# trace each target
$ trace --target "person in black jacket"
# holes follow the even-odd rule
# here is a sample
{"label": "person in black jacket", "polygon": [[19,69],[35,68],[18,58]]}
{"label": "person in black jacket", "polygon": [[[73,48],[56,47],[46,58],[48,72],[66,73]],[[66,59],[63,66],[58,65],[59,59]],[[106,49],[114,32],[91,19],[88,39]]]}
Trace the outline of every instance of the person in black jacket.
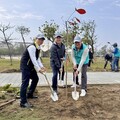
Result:
{"label": "person in black jacket", "polygon": [[88,67],[92,66],[91,65],[92,62],[93,64],[93,55],[92,48],[89,48],[89,60]]}
{"label": "person in black jacket", "polygon": [[[42,45],[44,40],[45,40],[44,35],[40,34],[38,35],[37,36],[35,42],[29,46],[27,48],[23,54],[22,59],[21,57],[20,67],[22,74],[22,82],[20,92],[20,99],[21,99],[20,103],[20,107],[29,108],[33,106],[29,104],[27,100],[27,98],[36,98],[38,97],[33,95],[33,94],[37,85],[39,79],[37,73],[37,72],[41,72],[40,73],[45,71],[45,68],[41,62],[40,57],[39,59],[40,48],[41,46],[39,45]],[[27,89],[29,84],[30,78],[32,81],[30,87],[28,91],[27,93]]]}
{"label": "person in black jacket", "polygon": [[112,54],[108,53],[104,56],[105,62],[104,67],[105,71],[108,63],[109,61],[111,69],[112,71],[112,61],[113,57],[112,59]]}
{"label": "person in black jacket", "polygon": [[61,62],[63,58],[65,55],[65,46],[62,42],[62,37],[60,33],[56,33],[55,35],[55,39],[54,42],[51,47],[50,52],[50,63],[52,70],[53,74],[52,81],[52,87],[55,93],[56,92],[57,93],[58,92],[57,89],[57,84],[58,86],[57,80],[59,71],[62,71],[61,64]]}

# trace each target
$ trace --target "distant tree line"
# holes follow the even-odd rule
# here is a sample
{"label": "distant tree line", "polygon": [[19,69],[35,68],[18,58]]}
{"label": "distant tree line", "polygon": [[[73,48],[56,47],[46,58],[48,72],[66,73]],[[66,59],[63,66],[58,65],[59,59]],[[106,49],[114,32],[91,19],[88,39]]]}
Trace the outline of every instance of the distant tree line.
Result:
{"label": "distant tree line", "polygon": [[[9,55],[10,59],[10,63],[12,66],[12,55],[21,55],[25,49],[26,47],[26,39],[25,39],[28,34],[30,34],[30,28],[28,27],[23,26],[19,26],[15,27],[16,26],[11,26],[10,23],[6,25],[1,23],[0,26],[0,42],[6,44],[7,46],[7,48],[0,48],[0,55]],[[93,21],[83,22],[81,24],[79,20],[73,19],[71,23],[68,20],[68,27],[58,32],[62,32],[60,33],[63,34],[63,39],[64,45],[65,43],[67,47],[71,47],[71,46],[73,43],[73,38],[74,38],[76,34],[80,34],[80,37],[81,35],[84,43],[85,43],[92,48],[92,49],[94,53],[94,44],[96,43],[97,37],[95,34],[95,30],[96,26],[94,19]],[[45,21],[45,23],[44,24],[38,27],[38,30],[46,36],[46,38],[52,42],[54,41],[54,35],[59,29],[59,25],[54,22],[54,20],[49,21],[51,22]],[[17,40],[19,38],[13,38],[12,36],[14,32],[11,32],[15,29],[16,32],[19,33],[23,42],[16,47],[12,46],[12,42],[13,40]],[[66,31],[67,29],[67,33]]]}

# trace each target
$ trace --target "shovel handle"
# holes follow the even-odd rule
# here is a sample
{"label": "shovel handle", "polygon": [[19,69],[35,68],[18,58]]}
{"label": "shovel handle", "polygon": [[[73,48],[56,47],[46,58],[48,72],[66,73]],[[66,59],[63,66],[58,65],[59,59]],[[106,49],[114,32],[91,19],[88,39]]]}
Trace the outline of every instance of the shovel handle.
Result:
{"label": "shovel handle", "polygon": [[40,74],[44,75],[45,78],[50,88],[52,95],[54,95],[53,90],[50,84],[46,75],[46,72]]}
{"label": "shovel handle", "polygon": [[74,90],[76,93],[76,74],[74,72],[74,79],[75,85]]}

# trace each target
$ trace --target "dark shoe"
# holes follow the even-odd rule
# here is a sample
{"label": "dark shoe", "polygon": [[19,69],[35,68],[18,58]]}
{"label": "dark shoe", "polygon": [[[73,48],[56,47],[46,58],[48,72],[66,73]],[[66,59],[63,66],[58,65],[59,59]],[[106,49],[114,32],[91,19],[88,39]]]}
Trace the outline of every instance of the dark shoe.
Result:
{"label": "dark shoe", "polygon": [[34,106],[32,105],[30,105],[30,104],[26,102],[27,103],[22,104],[24,103],[20,103],[20,107],[25,108],[30,108]]}
{"label": "dark shoe", "polygon": [[32,96],[34,95],[30,96],[28,94],[27,98],[30,99],[37,99],[39,97],[37,96]]}
{"label": "dark shoe", "polygon": [[79,83],[77,81],[76,84],[77,85],[79,86]]}

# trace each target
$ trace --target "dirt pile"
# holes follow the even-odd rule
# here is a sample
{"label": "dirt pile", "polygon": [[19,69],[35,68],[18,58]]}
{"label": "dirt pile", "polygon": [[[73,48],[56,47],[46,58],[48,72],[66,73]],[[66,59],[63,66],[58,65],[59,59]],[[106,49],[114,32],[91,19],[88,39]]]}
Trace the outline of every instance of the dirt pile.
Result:
{"label": "dirt pile", "polygon": [[[43,87],[39,87],[38,90],[39,91],[38,93],[39,99],[29,100],[30,103],[34,105],[33,111],[20,108],[19,105],[19,101],[14,102],[13,104],[5,107],[6,108],[1,108],[0,112],[0,116],[2,116],[2,118],[8,118],[17,120],[21,119],[32,120],[32,119],[39,120],[120,120],[120,85],[89,85],[87,95],[84,97],[80,97],[78,101],[74,101],[71,94],[73,90],[72,88],[68,88],[67,91],[67,97],[66,94],[66,89],[60,88],[59,89],[59,100],[55,102],[52,101],[50,97],[50,93],[49,88]],[[77,88],[77,91],[80,91],[80,88]],[[6,115],[7,113],[7,117]]]}

